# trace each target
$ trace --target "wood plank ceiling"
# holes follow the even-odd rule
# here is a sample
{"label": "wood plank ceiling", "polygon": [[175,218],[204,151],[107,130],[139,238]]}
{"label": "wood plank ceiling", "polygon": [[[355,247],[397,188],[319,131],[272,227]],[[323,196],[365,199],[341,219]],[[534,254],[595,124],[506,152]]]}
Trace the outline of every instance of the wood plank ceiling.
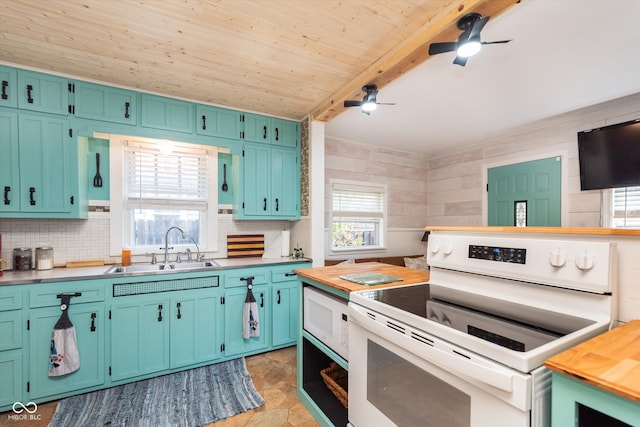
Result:
{"label": "wood plank ceiling", "polygon": [[344,111],[342,100],[362,98],[361,86],[373,82],[381,88],[428,58],[428,45],[433,41],[456,40],[459,33],[455,26],[457,19],[467,13],[476,12],[494,17],[520,0],[223,0],[207,1],[185,0],[7,0],[0,2],[0,61],[171,96],[298,120],[310,115],[317,120],[328,121]]}

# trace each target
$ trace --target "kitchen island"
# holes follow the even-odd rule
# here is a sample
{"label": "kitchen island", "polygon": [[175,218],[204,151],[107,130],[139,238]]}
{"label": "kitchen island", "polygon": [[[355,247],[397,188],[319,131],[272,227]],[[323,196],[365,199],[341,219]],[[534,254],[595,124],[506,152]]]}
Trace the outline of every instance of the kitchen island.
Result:
{"label": "kitchen island", "polygon": [[[339,313],[325,313],[332,316],[328,322],[334,324],[334,329],[327,325],[329,335],[339,335],[346,330],[346,307],[350,292],[423,283],[429,281],[430,272],[375,262],[369,263],[345,264],[326,267],[307,268],[293,270],[298,276],[299,287],[301,287],[299,324],[297,380],[298,397],[307,409],[321,426],[345,426],[348,420],[347,409],[324,383],[320,371],[329,367],[332,362],[348,372],[348,362],[345,353],[334,346],[335,338],[344,343],[348,341],[346,336],[330,337],[334,340],[322,338],[320,334],[313,335],[308,329],[313,329],[313,325],[305,327],[305,305],[308,310],[309,302],[305,304],[304,289],[309,288],[324,294],[335,301],[336,310],[342,305],[343,311]],[[383,275],[389,280],[394,277],[402,280],[370,286],[357,283],[341,278],[345,276],[364,275]]]}

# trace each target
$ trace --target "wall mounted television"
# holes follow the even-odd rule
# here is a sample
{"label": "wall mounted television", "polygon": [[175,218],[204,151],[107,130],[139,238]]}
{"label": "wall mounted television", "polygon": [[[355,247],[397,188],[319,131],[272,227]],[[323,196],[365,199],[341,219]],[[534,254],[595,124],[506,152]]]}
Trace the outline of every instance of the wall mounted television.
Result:
{"label": "wall mounted television", "polygon": [[606,189],[610,188],[636,186],[640,186],[640,119],[636,120],[591,130],[578,132],[578,147],[581,190]]}

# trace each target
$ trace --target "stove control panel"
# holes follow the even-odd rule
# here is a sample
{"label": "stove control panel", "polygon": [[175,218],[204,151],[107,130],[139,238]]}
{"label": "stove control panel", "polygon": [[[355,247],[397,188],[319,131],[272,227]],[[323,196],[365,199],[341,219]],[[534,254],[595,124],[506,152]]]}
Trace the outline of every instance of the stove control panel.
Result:
{"label": "stove control panel", "polygon": [[478,259],[501,262],[522,264],[526,264],[526,249],[520,248],[512,248],[476,245],[469,245],[468,256],[469,258]]}

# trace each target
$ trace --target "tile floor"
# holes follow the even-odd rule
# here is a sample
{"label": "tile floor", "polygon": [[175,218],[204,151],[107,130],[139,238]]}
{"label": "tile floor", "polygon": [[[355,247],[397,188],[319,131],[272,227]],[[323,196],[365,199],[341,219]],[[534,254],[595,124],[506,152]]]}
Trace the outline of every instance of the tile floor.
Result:
{"label": "tile floor", "polygon": [[[209,425],[206,427],[287,427],[291,426],[304,427],[313,427],[318,425],[296,397],[296,346],[245,358],[247,366],[257,390],[265,400],[265,404],[261,407]],[[47,427],[55,410],[56,402],[50,402],[38,406],[39,420],[14,421],[8,419],[9,413],[0,413],[0,426],[14,427],[18,426],[31,427]]]}

